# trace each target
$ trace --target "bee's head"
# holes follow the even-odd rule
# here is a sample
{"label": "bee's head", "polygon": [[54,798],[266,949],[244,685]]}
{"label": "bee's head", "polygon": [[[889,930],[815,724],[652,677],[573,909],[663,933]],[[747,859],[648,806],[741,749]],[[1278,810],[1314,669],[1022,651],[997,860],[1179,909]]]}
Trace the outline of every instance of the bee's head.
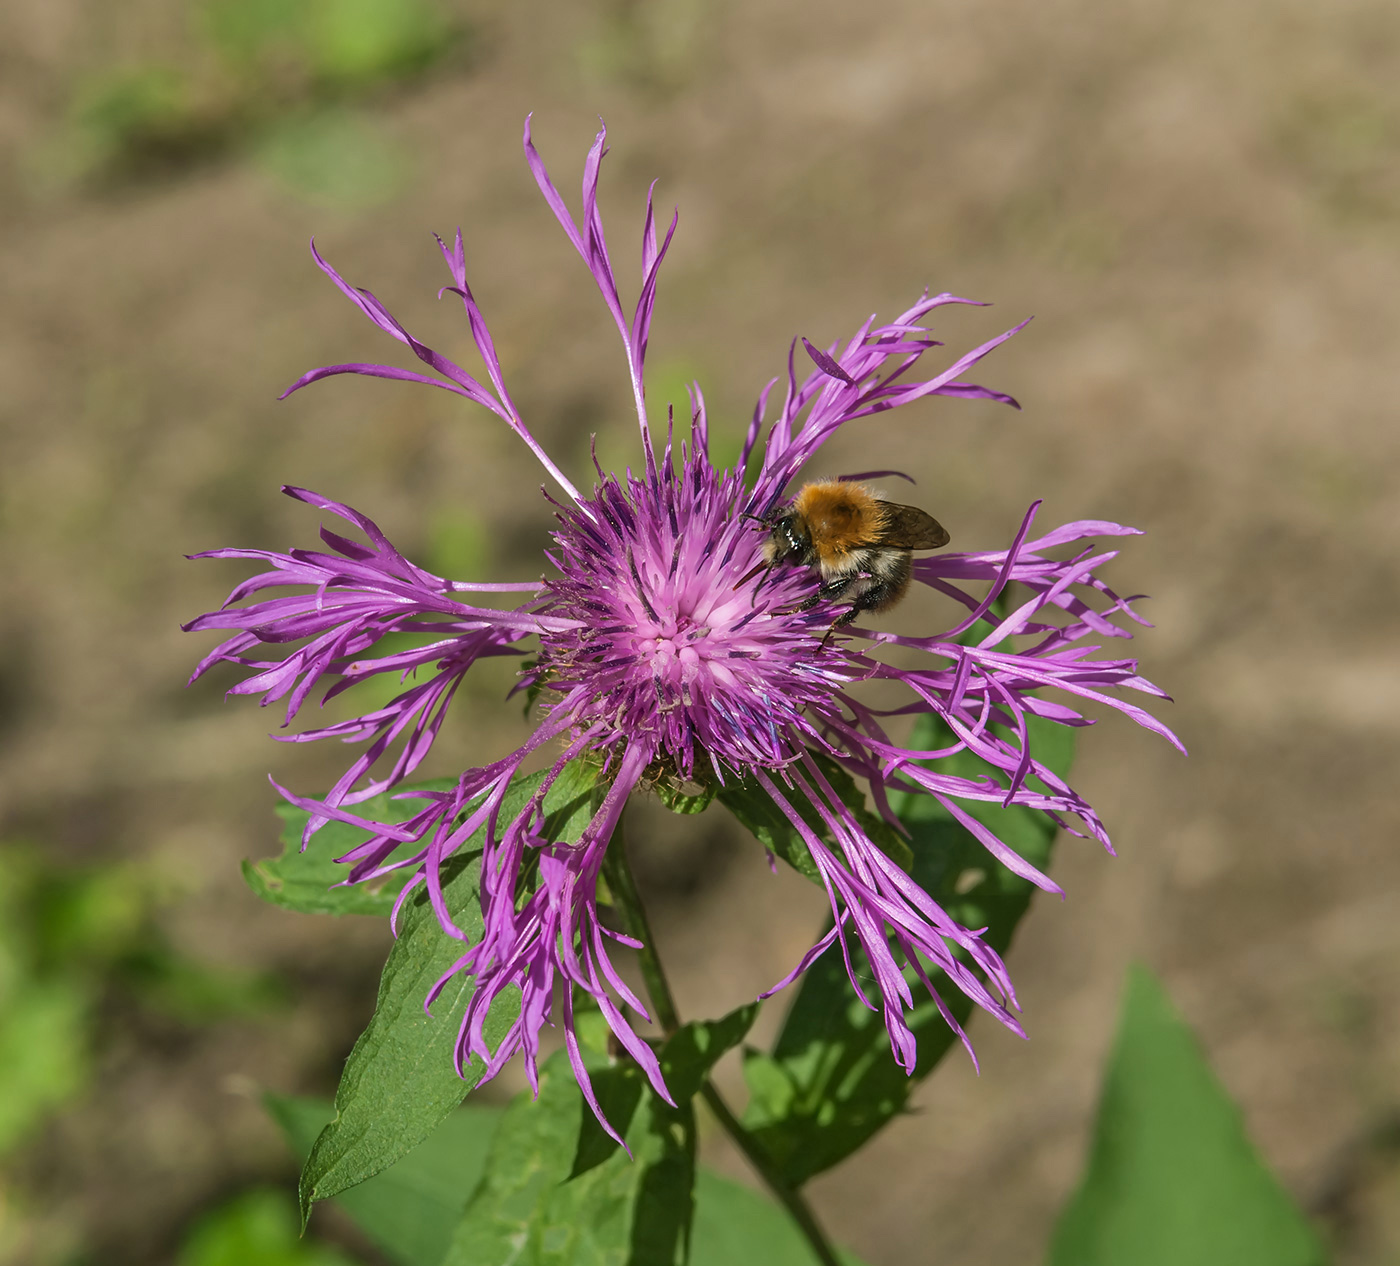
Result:
{"label": "bee's head", "polygon": [[782,562],[803,562],[811,551],[811,535],[805,519],[791,507],[784,507],[777,510],[762,522],[770,531],[770,538],[765,547],[765,556],[770,565]]}

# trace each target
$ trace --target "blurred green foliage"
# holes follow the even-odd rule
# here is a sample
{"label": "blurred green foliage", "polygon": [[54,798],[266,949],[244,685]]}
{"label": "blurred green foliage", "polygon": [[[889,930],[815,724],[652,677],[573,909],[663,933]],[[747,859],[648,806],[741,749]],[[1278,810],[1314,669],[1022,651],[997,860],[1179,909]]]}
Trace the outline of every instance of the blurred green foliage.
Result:
{"label": "blurred green foliage", "polygon": [[82,149],[77,159],[84,165],[96,166],[161,150],[179,148],[191,130],[196,104],[188,77],[178,69],[161,66],[116,69],[82,81],[74,95],[70,109]]}
{"label": "blurred green foliage", "polygon": [[279,1002],[281,990],[269,976],[210,968],[176,952],[160,929],[155,915],[165,898],[158,876],[150,868],[128,863],[66,868],[54,866],[37,846],[0,843],[0,1086],[0,1160],[22,1143],[52,1114],[82,1095],[89,1082],[102,1017],[114,1008],[135,1007],[191,1025],[261,1011]]}
{"label": "blurred green foliage", "polygon": [[354,1260],[333,1247],[300,1238],[300,1227],[294,1200],[289,1193],[255,1187],[206,1214],[188,1235],[176,1260],[176,1266],[354,1266]]}
{"label": "blurred green foliage", "polygon": [[9,1152],[48,1112],[64,1104],[85,1085],[89,1064],[86,1044],[89,997],[80,984],[65,980],[50,982],[26,982],[5,991],[0,1019],[0,1072],[5,1084],[5,1093],[0,1099],[0,1155]]}
{"label": "blurred green foliage", "polygon": [[610,0],[598,6],[595,30],[576,47],[577,63],[586,74],[600,82],[621,84],[665,99],[683,91],[703,69],[704,57],[713,27],[706,23],[706,7],[701,0]]}
{"label": "blurred green foliage", "polygon": [[484,521],[464,503],[441,504],[432,512],[429,523],[427,547],[423,565],[428,571],[450,580],[485,580],[492,557],[490,533]]}
{"label": "blurred green foliage", "polygon": [[[286,6],[298,9],[300,41],[310,68],[320,82],[344,86],[374,85],[381,82],[408,79],[426,69],[446,51],[452,34],[449,22],[433,0],[303,0],[302,4]],[[243,7],[245,0],[218,0],[222,7]]]}
{"label": "blurred green foliage", "polygon": [[269,128],[252,153],[257,165],[284,188],[313,205],[353,210],[379,205],[396,197],[406,189],[412,174],[410,155],[370,119],[340,108],[329,108],[286,119]]}
{"label": "blurred green foliage", "polygon": [[1298,95],[1282,112],[1275,126],[1276,147],[1283,160],[1301,176],[1309,193],[1331,221],[1345,226],[1400,225],[1400,115],[1391,99],[1359,81],[1325,91],[1314,90]]}
{"label": "blurred green foliage", "polygon": [[[667,435],[668,409],[673,412],[675,445],[678,454],[681,443],[689,443],[692,411],[689,389],[693,383],[699,383],[702,389],[715,386],[719,378],[696,360],[683,356],[672,356],[649,363],[647,371],[647,404],[651,435],[659,457]],[[726,408],[707,391],[706,403],[709,431],[710,461],[720,470],[737,465],[749,421],[749,414]],[[596,440],[598,462],[605,471],[620,471],[637,465],[638,453],[635,427],[610,425],[599,428]],[[658,209],[659,234],[664,233],[667,221]],[[773,404],[770,400],[769,422],[773,413]]]}
{"label": "blurred green foliage", "polygon": [[252,151],[270,173],[301,197],[355,208],[391,197],[402,189],[407,174],[405,157],[353,105],[408,84],[470,45],[465,28],[447,15],[439,0],[205,0],[192,9],[187,54],[174,62],[107,68],[81,79],[71,92],[68,133],[59,156],[48,160],[66,178],[99,183],[137,179],[244,151]]}

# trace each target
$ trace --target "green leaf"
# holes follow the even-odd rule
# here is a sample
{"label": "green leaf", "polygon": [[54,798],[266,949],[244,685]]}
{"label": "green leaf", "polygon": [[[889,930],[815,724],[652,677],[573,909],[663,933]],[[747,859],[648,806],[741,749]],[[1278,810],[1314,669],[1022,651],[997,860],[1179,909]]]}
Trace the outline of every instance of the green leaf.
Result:
{"label": "green leaf", "polygon": [[[542,1067],[538,1100],[524,1093],[507,1109],[493,1144],[485,1176],[468,1205],[442,1266],[483,1266],[487,1263],[511,1262],[515,1266],[680,1266],[685,1262],[692,1208],[695,1135],[693,1114],[688,1100],[673,1110],[646,1088],[640,1092],[625,1135],[633,1156],[614,1146],[610,1157],[571,1177],[583,1122],[590,1115],[564,1052],[558,1052]],[[594,1055],[588,1058],[595,1078],[642,1078],[634,1064],[609,1066]]]}
{"label": "green leaf", "polygon": [[[306,913],[389,915],[402,886],[411,872],[399,872],[376,884],[339,887],[349,868],[334,861],[368,838],[365,831],[340,821],[328,821],[312,838],[303,852],[300,846],[308,812],[286,803],[276,807],[283,824],[279,839],[282,849],[281,857],[242,862],[245,880],[257,895],[274,904]],[[423,808],[422,800],[395,798],[405,790],[451,790],[456,781],[440,778],[377,796],[356,807],[358,814],[393,824],[407,819]]]}
{"label": "green leaf", "polygon": [[[480,1181],[502,1112],[497,1108],[465,1105],[448,1117],[418,1148],[384,1172],[335,1199],[397,1266],[439,1266],[467,1197]],[[811,1251],[789,1217],[769,1200],[749,1188],[701,1168],[697,1170],[690,1266],[720,1266],[757,1261],[767,1266],[811,1266]],[[317,1134],[335,1111],[325,1100],[267,1095],[264,1100],[298,1158],[304,1158]],[[712,1068],[720,1045],[727,1049],[747,1032],[752,1004],[714,1022],[687,1026],[693,1034],[670,1053],[674,1062],[667,1068],[668,1083],[679,1097],[681,1046],[697,1048],[712,1040],[702,1059]],[[853,1254],[838,1253],[845,1266],[863,1266]],[[608,1139],[609,1155],[617,1154],[616,1144]]]}
{"label": "green leaf", "polygon": [[1144,967],[1130,970],[1119,1030],[1105,1078],[1088,1170],[1054,1230],[1049,1266],[1177,1266],[1181,1263],[1228,1263],[1232,1266],[1319,1266],[1325,1255],[1311,1228],[1247,1140],[1239,1112],[1206,1063],[1190,1031],[1175,1012],[1162,987]]}
{"label": "green leaf", "polygon": [[[681,1026],[663,1045],[657,1054],[665,1082],[677,1104],[684,1104],[695,1096],[717,1062],[744,1039],[758,1015],[761,1004],[755,1001],[735,1009],[717,1020],[692,1022]],[[635,1064],[629,1060],[608,1066],[590,1077],[604,1114],[615,1129],[626,1135],[647,1083]],[[590,1111],[582,1115],[571,1179],[612,1158],[618,1149],[615,1140],[603,1130]]]}
{"label": "green leaf", "polygon": [[[760,1263],[764,1266],[811,1266],[814,1260],[811,1248],[790,1217],[763,1196],[745,1186],[719,1176],[701,1166],[697,1173],[695,1188],[695,1212],[689,1266],[738,1266],[749,1263]],[[852,1253],[837,1249],[838,1259],[847,1266],[864,1266]]]}
{"label": "green leaf", "polygon": [[[358,1186],[341,1193],[335,1200],[397,1266],[435,1266],[442,1261],[468,1198],[480,1181],[503,1109],[470,1105],[449,1114],[417,1148],[386,1170]],[[286,1135],[295,1155],[304,1160],[320,1130],[334,1117],[334,1107],[324,1100],[266,1095],[265,1104]]]}
{"label": "green leaf", "polygon": [[663,777],[656,784],[654,790],[667,809],[679,815],[693,815],[703,812],[715,798],[719,789],[717,784],[694,782],[684,783],[671,777]]}
{"label": "green leaf", "polygon": [[[319,1136],[303,1171],[300,1190],[304,1217],[314,1200],[328,1198],[380,1172],[421,1142],[481,1078],[482,1063],[473,1058],[463,1079],[457,1076],[453,1058],[460,1022],[474,987],[474,979],[461,974],[444,989],[430,1015],[422,1007],[429,990],[483,931],[477,888],[481,856],[478,834],[445,868],[444,894],[449,910],[469,940],[459,941],[443,934],[425,893],[416,893],[401,910],[399,935],[384,967],[374,1014],[347,1061],[336,1096],[337,1117]],[[544,835],[555,841],[577,840],[592,816],[597,767],[575,761],[560,774],[545,799]],[[493,1045],[502,1039],[519,1008],[518,992],[498,996],[488,1015],[484,1034]],[[500,812],[504,821],[518,814],[544,779],[541,773],[513,779]]]}
{"label": "green leaf", "polygon": [[752,1002],[736,1008],[717,1020],[692,1022],[681,1026],[666,1042],[660,1054],[660,1061],[667,1087],[678,1101],[694,1098],[718,1061],[746,1037],[761,1010],[761,1002]]}
{"label": "green leaf", "polygon": [[[806,973],[772,1053],[746,1052],[745,1073],[752,1097],[744,1118],[790,1183],[798,1184],[844,1160],[903,1109],[916,1081],[929,1074],[956,1039],[912,971],[907,971],[917,1004],[907,1018],[918,1043],[917,1065],[911,1078],[894,1061],[881,1013],[868,1011],[853,994],[839,946],[834,944]],[[968,927],[987,927],[986,942],[1004,953],[1035,889],[1005,869],[930,796],[897,794],[890,801],[911,835],[912,876],[950,915]],[[1056,827],[1042,812],[992,803],[966,803],[966,811],[989,826],[1027,861],[1042,869],[1048,865]],[[1063,727],[1029,718],[1031,742],[1036,758],[1063,777],[1072,757],[1073,735]],[[924,717],[910,739],[911,748],[928,750],[951,745],[951,735],[931,717]],[[976,757],[964,752],[934,764],[942,772],[976,776],[987,768]],[[973,1004],[945,981],[941,993],[960,1023],[966,1023]],[[869,968],[854,942],[851,951],[858,971]]]}
{"label": "green leaf", "polygon": [[[820,875],[805,844],[783,812],[756,780],[746,779],[738,782],[732,781],[717,792],[717,799],[732,813],[742,826],[757,838],[763,846],[814,883],[821,883]],[[813,828],[820,834],[824,829],[818,822]]]}
{"label": "green leaf", "polygon": [[[745,779],[718,789],[716,798],[768,849],[814,883],[821,883],[820,875],[801,834],[767,792],[754,779]],[[865,794],[846,771],[825,755],[813,752],[812,756],[825,778],[878,848],[905,870],[911,869],[913,858],[909,846],[885,821],[866,807]],[[830,843],[832,836],[816,807],[794,789],[787,793],[788,800],[815,835]]]}

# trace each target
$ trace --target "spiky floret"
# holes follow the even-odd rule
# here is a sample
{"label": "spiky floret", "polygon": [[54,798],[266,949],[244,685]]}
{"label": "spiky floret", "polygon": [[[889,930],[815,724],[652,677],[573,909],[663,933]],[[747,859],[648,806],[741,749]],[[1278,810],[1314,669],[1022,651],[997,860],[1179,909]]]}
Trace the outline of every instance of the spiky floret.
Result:
{"label": "spiky floret", "polygon": [[[329,697],[387,672],[413,681],[389,703],[352,720],[288,736],[296,742],[335,737],[366,746],[324,798],[282,794],[308,811],[307,838],[331,819],[364,828],[368,838],[342,857],[350,884],[409,869],[404,895],[425,887],[444,932],[464,940],[464,951],[427,1002],[458,972],[475,976],[456,1058],[482,1057],[489,1078],[518,1050],[534,1084],[539,1037],[560,981],[566,1045],[584,1094],[606,1128],[574,1035],[574,991],[589,995],[660,1094],[669,1098],[654,1052],[634,1034],[622,1007],[646,1014],[609,959],[608,940],[635,945],[600,922],[595,885],[625,799],[659,761],[686,778],[753,778],[806,842],[832,903],[835,926],[798,964],[790,980],[833,941],[855,936],[874,970],[878,1002],[851,981],[862,1002],[882,1010],[897,1060],[915,1066],[906,965],[914,967],[958,1034],[962,1033],[920,964],[929,960],[958,988],[1019,1034],[1013,987],[999,956],[973,931],[961,927],[884,855],[823,773],[818,754],[861,778],[889,821],[892,790],[932,796],[1013,871],[1049,891],[1057,887],[966,811],[968,801],[1015,803],[1078,822],[1107,847],[1109,840],[1091,806],[1036,758],[1027,741],[1026,717],[1089,724],[1064,697],[1105,704],[1176,743],[1164,725],[1113,690],[1162,695],[1125,659],[1089,659],[1097,637],[1130,637],[1117,619],[1142,620],[1094,574],[1113,554],[1084,543],[1134,532],[1115,524],[1079,521],[1032,540],[1033,505],[1008,550],[919,559],[911,574],[966,609],[954,627],[923,638],[853,629],[853,637],[823,640],[839,607],[811,600],[821,582],[802,567],[764,573],[765,528],[797,473],[842,425],[932,394],[1014,400],[960,379],[963,372],[1014,333],[1011,329],[924,378],[917,371],[934,342],[921,322],[957,297],[926,295],[889,324],[866,321],[846,344],[807,350],[817,368],[800,379],[790,351],[783,404],[764,432],[771,381],[758,400],[735,471],[711,466],[704,398],[693,389],[689,444],[654,454],[642,379],[657,274],[677,221],[659,245],[649,196],[642,234],[642,292],[629,317],[621,303],[595,198],[606,133],[601,130],[585,161],[582,219],[574,221],[534,149],[526,121],[525,154],[543,195],[590,270],[623,339],[645,462],[640,475],[605,475],[585,497],[535,441],[507,392],[493,341],[466,280],[462,238],[441,247],[486,371],[486,383],[417,340],[367,291],[351,288],[318,253],[315,261],[372,322],[408,347],[435,375],[359,362],[312,370],[288,390],[341,372],[428,383],[484,405],[521,437],[562,492],[546,580],[501,585],[445,580],[408,562],[369,518],[299,488],[287,493],[357,527],[364,543],[321,528],[327,551],[214,550],[203,556],[260,560],[268,569],[236,587],[227,604],[186,627],[233,632],[194,672],[232,661],[250,673],[232,692],[285,702],[288,723],[321,684]],[[362,817],[355,806],[402,781],[425,761],[458,685],[477,659],[504,655],[535,658],[521,685],[548,686],[537,729],[517,751],[461,774],[450,792],[411,791],[420,807],[405,823]],[[568,762],[583,755],[606,766],[608,790],[578,842],[560,845],[541,833],[544,797]],[[865,680],[893,681],[908,693],[896,714],[936,714],[957,737],[947,752],[908,751],[852,688]],[[469,944],[443,899],[442,863],[482,829],[481,936]],[[509,782],[537,751],[555,754],[542,785],[512,818],[501,812]],[[520,1015],[494,1050],[483,1035],[491,1002],[511,986],[521,990]],[[980,757],[994,776],[972,779],[935,771],[917,761],[966,749]],[[408,629],[431,634],[429,645],[375,656],[381,638]],[[897,667],[877,657],[886,644],[925,653],[921,667]],[[1025,596],[1008,614],[995,615],[992,604],[1014,582]],[[758,475],[749,489],[741,477],[763,438]],[[969,645],[963,636],[983,619],[992,631]],[[525,600],[509,610],[491,604],[513,592]]]}
{"label": "spiky floret", "polygon": [[703,448],[680,452],[682,476],[674,472],[669,442],[662,459],[640,478],[600,475],[595,494],[578,508],[560,507],[554,549],[547,555],[559,574],[545,580],[546,612],[573,623],[540,639],[539,675],[577,716],[605,725],[604,743],[645,744],[684,780],[719,778],[757,766],[781,767],[795,760],[833,694],[854,676],[840,660],[813,661],[807,652],[821,617],[791,611],[811,593],[811,578],[794,572],[761,589],[755,580],[735,581],[753,568],[762,540],[739,512],[748,494],[735,471],[716,472]]}

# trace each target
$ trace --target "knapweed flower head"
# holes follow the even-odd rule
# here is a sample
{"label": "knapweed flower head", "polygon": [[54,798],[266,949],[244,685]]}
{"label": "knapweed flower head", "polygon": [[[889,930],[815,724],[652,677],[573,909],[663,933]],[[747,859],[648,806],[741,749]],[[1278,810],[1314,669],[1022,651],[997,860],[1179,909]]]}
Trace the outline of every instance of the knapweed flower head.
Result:
{"label": "knapweed flower head", "polygon": [[[803,840],[830,899],[835,924],[776,990],[839,941],[860,1000],[882,1011],[896,1060],[908,1071],[915,1065],[910,967],[962,1035],[927,974],[927,964],[1018,1034],[1015,992],[1003,962],[978,931],[958,925],[873,839],[868,816],[833,787],[832,765],[861,781],[878,812],[898,830],[890,793],[930,796],[1018,876],[1059,891],[967,809],[975,801],[1026,806],[1110,843],[1091,806],[1035,756],[1027,737],[1027,717],[1080,726],[1079,700],[1106,705],[1174,741],[1169,729],[1117,692],[1160,694],[1127,659],[1090,659],[1099,639],[1132,636],[1118,620],[1142,620],[1096,574],[1116,554],[1088,542],[1134,532],[1111,522],[1078,521],[1035,536],[1033,505],[1005,550],[932,555],[914,563],[913,578],[959,603],[960,620],[924,637],[833,626],[844,608],[819,596],[820,576],[805,566],[763,566],[770,519],[839,428],[929,396],[1015,401],[963,377],[1020,325],[929,373],[930,320],[969,300],[927,293],[892,321],[865,320],[843,344],[789,349],[786,371],[762,390],[734,470],[711,465],[705,398],[692,387],[688,442],[677,443],[668,417],[663,451],[654,450],[643,375],[658,274],[678,221],[659,240],[649,193],[641,240],[642,290],[630,313],[622,303],[596,199],[606,131],[600,131],[584,162],[581,219],[575,220],[532,143],[527,119],[524,151],[541,192],[594,278],[621,336],[640,431],[640,473],[597,473],[591,493],[580,491],[534,438],[510,397],[490,332],[468,284],[462,237],[440,247],[486,373],[484,381],[415,339],[370,292],[352,287],[311,247],[317,264],[377,327],[407,346],[431,373],[360,362],[311,370],[288,390],[343,373],[413,381],[453,392],[491,411],[525,442],[551,479],[557,524],[544,579],[497,585],[435,576],[403,557],[372,521],[349,507],[295,487],[285,492],[359,529],[361,541],[322,527],[323,550],[214,550],[203,557],[253,559],[266,569],[238,586],[225,606],[186,627],[232,631],[193,674],[229,661],[250,673],[231,692],[284,703],[289,723],[319,686],[328,698],[387,673],[405,682],[393,701],[348,721],[294,734],[293,742],[335,737],[365,746],[324,797],[284,796],[308,812],[307,839],[331,819],[363,828],[368,838],[342,857],[350,884],[411,872],[400,899],[425,888],[445,933],[463,940],[463,953],[431,997],[459,972],[475,978],[458,1039],[458,1067],[476,1055],[490,1078],[519,1050],[534,1085],[539,1038],[559,992],[567,1050],[585,1096],[602,1121],[576,1037],[574,1006],[586,994],[660,1095],[670,1100],[654,1050],[635,1033],[623,1009],[647,1013],[610,958],[609,944],[638,944],[601,921],[597,883],[628,795],[656,778],[708,786],[757,785]],[[538,690],[536,730],[516,752],[462,773],[450,791],[411,791],[417,811],[400,823],[357,814],[356,806],[404,782],[427,758],[460,683],[477,660],[495,655],[522,659],[521,688]],[[543,832],[545,794],[569,763],[584,757],[601,766],[605,790],[580,838],[561,844]],[[443,863],[479,834],[482,933],[472,940],[455,921],[443,893]],[[939,750],[909,750],[886,733],[889,715],[936,716],[952,738]],[[519,812],[502,812],[508,786],[538,752],[552,760],[542,783]],[[511,987],[520,990],[519,1015],[493,1050],[482,1029],[490,1004]],[[903,705],[876,711],[853,688],[868,681],[894,682],[907,693]],[[967,750],[983,761],[985,776],[961,777],[923,762]],[[416,649],[375,655],[382,638],[408,630],[431,639]],[[918,667],[896,667],[878,657],[889,645],[920,653]],[[870,966],[877,995],[852,964],[852,936]],[[512,593],[525,598],[510,609],[485,604]]]}

